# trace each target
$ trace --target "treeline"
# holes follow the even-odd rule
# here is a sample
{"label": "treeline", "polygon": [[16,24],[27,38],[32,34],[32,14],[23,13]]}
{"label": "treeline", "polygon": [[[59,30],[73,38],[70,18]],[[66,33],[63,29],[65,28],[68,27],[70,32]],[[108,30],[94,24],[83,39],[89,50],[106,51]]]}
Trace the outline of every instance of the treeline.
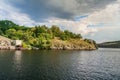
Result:
{"label": "treeline", "polygon": [[20,26],[16,24],[11,21],[7,20],[1,20],[0,23],[0,35],[7,37],[14,40],[23,40],[23,47],[27,48],[30,47],[37,47],[41,49],[46,49],[50,48],[51,44],[51,40],[55,38],[56,37],[62,40],[76,39],[80,39],[82,38],[81,34],[76,34],[71,32],[67,30],[64,31],[60,30],[60,28],[58,26],[54,25],[50,27],[50,28],[45,25],[39,26],[28,27],[24,26]]}
{"label": "treeline", "polygon": [[120,48],[120,41],[112,41],[110,42],[106,42],[98,44],[98,47],[105,48]]}

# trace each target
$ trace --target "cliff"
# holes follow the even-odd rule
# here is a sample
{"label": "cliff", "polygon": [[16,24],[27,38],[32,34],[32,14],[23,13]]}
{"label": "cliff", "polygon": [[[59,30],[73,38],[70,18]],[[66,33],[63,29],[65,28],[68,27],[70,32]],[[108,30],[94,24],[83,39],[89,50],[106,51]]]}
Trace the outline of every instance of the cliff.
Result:
{"label": "cliff", "polygon": [[[56,50],[93,50],[97,49],[97,45],[96,45],[95,41],[87,39],[76,39],[62,40],[60,38],[56,37],[55,38],[51,40],[51,44],[49,48],[46,49]],[[11,44],[11,40],[11,39],[4,37],[0,36],[0,42],[0,49],[14,49],[10,47],[13,47],[10,45],[11,46],[7,46],[1,45],[1,43],[2,45],[4,41],[5,43],[6,39],[9,40],[10,40],[9,44]],[[33,46],[32,47],[31,45],[31,49],[39,49],[41,49]],[[30,49],[28,46],[28,48],[24,48],[24,47],[21,49]],[[43,48],[45,49],[47,48]]]}
{"label": "cliff", "polygon": [[84,39],[72,39],[64,41],[56,38],[52,40],[52,44],[50,48],[50,49],[61,50],[93,50],[97,49],[97,45],[96,45],[95,41],[92,40],[86,41],[86,39],[82,40]]}

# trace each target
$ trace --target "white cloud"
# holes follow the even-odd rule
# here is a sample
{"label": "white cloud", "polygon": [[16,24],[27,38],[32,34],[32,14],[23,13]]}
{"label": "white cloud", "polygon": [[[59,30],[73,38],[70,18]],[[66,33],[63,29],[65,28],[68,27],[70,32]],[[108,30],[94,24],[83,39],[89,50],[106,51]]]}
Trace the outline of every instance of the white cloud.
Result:
{"label": "white cloud", "polygon": [[99,29],[99,31],[95,33],[91,38],[90,34],[89,36],[83,36],[87,38],[93,39],[99,43],[104,42],[111,41],[115,41],[120,40],[119,33],[120,35],[120,30],[119,32],[120,28],[119,26],[114,26],[116,27],[112,26],[110,27],[106,26],[108,27],[101,27],[97,28]]}
{"label": "white cloud", "polygon": [[[102,34],[98,36],[101,36],[101,39],[99,39],[99,42],[102,38],[102,37],[105,38],[107,37],[103,37],[105,36],[103,35],[110,36],[105,33],[108,32],[113,32],[111,33],[114,39],[114,35],[116,35],[116,33],[111,31],[115,31],[116,28],[116,30],[120,28],[118,27],[120,24],[119,25],[120,17],[120,0],[117,0],[117,1],[108,5],[103,9],[96,11],[95,11],[90,14],[89,15],[88,17],[84,18],[79,21],[73,21],[62,19],[51,19],[50,18],[49,23],[53,24],[60,25],[63,27],[65,28],[63,29],[67,29],[76,33],[80,33],[85,36],[87,36],[87,35],[91,38],[93,38],[97,36],[98,35],[93,34],[96,33],[100,33]],[[101,23],[105,24],[98,27],[87,27],[90,25],[97,25]],[[111,39],[111,37],[109,38],[107,38],[107,40]],[[115,30],[112,30],[113,29]],[[102,32],[104,33],[101,33]]]}
{"label": "white cloud", "polygon": [[22,25],[33,26],[31,25],[43,24],[50,25],[54,24],[55,25],[59,25],[64,27],[64,30],[68,30],[72,31],[76,33],[80,33],[84,35],[87,35],[85,34],[96,32],[96,29],[92,28],[87,28],[87,26],[88,24],[83,23],[85,22],[78,22],[62,19],[56,19],[58,18],[51,19],[49,20],[48,18],[48,22],[42,23],[38,22],[40,23],[35,22],[35,21],[30,19],[29,15],[25,14],[26,13],[22,13],[18,10],[20,9],[18,9],[6,4],[6,2],[2,1],[1,0],[0,7],[0,19],[8,19],[13,21],[18,24]]}
{"label": "white cloud", "polygon": [[107,5],[106,8],[99,11],[96,11],[94,12],[87,18],[89,22],[91,22],[93,24],[102,23],[109,24],[113,24],[118,23],[118,22],[120,19],[120,3],[118,0],[117,2]]}
{"label": "white cloud", "polygon": [[[93,39],[96,38],[96,40],[102,41],[103,39],[106,40],[105,38],[110,34],[108,33],[111,32],[113,33],[110,33],[113,37],[114,39],[114,35],[117,35],[118,33],[117,34],[113,32],[111,31],[115,31],[119,29],[119,27],[118,27],[120,24],[119,25],[120,17],[120,0],[117,0],[116,2],[109,4],[103,9],[95,11],[94,11],[87,16],[88,17],[83,18],[79,21],[74,21],[65,19],[55,18],[50,18],[45,21],[49,21],[47,22],[42,23],[40,22],[36,22],[29,17],[29,15],[20,12],[19,9],[16,8],[9,5],[9,3],[6,3],[5,0],[1,0],[0,3],[0,19],[8,19],[13,21],[17,23],[17,24],[30,26],[39,24],[43,25],[41,24],[52,25],[57,25],[61,27],[61,28],[65,30],[69,30],[76,33],[80,33],[85,36],[89,35],[88,36],[88,37]],[[90,25],[96,25],[100,23],[103,23],[104,25],[98,27],[87,27]],[[111,37],[108,37],[107,40],[112,39]],[[70,3],[68,6],[71,5]],[[99,36],[100,38],[96,37]],[[119,37],[115,38],[118,39],[118,38]],[[69,11],[68,8],[67,10]],[[105,33],[107,32],[108,34]],[[71,7],[70,9],[72,9]]]}
{"label": "white cloud", "polygon": [[34,20],[31,20],[27,14],[23,13],[20,12],[19,9],[13,7],[9,5],[10,4],[2,0],[0,2],[0,18],[1,20],[5,20],[6,19],[11,20],[18,24],[22,25],[26,25],[31,26],[35,24],[36,24]]}
{"label": "white cloud", "polygon": [[50,24],[60,25],[62,29],[67,30],[69,30],[75,33],[82,33],[80,34],[85,35],[93,33],[97,31],[95,28],[89,28],[86,26],[90,25],[88,23],[84,21],[80,22],[78,21],[74,21],[62,19],[52,19],[48,21]]}

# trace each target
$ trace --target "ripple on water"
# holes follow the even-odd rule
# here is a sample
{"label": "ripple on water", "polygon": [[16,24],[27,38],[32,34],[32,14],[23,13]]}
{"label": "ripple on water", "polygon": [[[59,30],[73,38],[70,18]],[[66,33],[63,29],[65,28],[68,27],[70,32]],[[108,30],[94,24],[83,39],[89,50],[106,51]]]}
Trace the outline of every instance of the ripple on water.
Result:
{"label": "ripple on water", "polygon": [[12,51],[2,51],[2,53],[0,53],[0,80],[120,80],[120,54],[120,50],[111,49],[113,50],[105,49],[93,51],[52,51],[21,51],[23,52],[17,51],[18,52]]}

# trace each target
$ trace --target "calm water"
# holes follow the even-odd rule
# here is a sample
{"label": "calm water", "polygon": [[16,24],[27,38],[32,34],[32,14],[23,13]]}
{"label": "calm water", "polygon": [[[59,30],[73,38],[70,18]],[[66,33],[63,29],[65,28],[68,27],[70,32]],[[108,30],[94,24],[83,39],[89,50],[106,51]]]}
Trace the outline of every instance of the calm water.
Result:
{"label": "calm water", "polygon": [[0,80],[120,80],[120,49],[98,49],[100,50],[90,51],[0,51]]}

